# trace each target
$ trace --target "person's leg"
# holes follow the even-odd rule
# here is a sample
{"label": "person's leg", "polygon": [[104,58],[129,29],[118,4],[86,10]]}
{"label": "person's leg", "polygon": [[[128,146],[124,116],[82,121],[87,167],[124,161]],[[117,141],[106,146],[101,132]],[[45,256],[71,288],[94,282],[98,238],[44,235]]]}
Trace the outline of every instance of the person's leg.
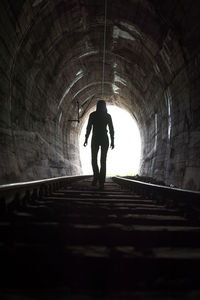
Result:
{"label": "person's leg", "polygon": [[93,173],[93,180],[92,184],[95,185],[96,185],[97,182],[99,178],[99,170],[97,162],[97,158],[99,147],[98,143],[97,143],[93,140],[92,139],[91,148],[92,163]]}
{"label": "person's leg", "polygon": [[109,142],[107,137],[101,145],[101,164],[99,180],[100,184],[100,188],[103,188],[104,186],[105,179],[106,175],[106,163],[107,153],[109,145]]}

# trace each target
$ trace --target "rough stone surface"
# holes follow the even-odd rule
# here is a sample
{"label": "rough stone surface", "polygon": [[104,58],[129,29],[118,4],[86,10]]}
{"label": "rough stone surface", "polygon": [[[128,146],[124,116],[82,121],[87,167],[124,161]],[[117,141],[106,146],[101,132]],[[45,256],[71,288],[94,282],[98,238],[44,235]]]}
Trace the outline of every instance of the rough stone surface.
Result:
{"label": "rough stone surface", "polygon": [[[1,0],[0,5],[0,148],[1,153],[0,166],[0,183],[75,174],[81,173],[78,142],[81,124],[68,120],[77,119],[77,100],[80,105],[81,123],[86,117],[88,112],[102,95],[102,73],[104,26],[104,1],[80,0],[32,1],[27,0],[11,1]],[[179,187],[200,190],[200,183],[198,179],[200,171],[200,120],[199,116],[200,108],[199,96],[200,92],[199,78],[200,72],[200,52],[199,31],[200,3],[197,1],[173,0],[160,1],[156,0],[127,0],[126,5],[120,0],[109,0],[107,6],[104,99],[110,103],[126,109],[134,115],[140,129],[142,140],[142,150],[140,175],[149,176]]]}

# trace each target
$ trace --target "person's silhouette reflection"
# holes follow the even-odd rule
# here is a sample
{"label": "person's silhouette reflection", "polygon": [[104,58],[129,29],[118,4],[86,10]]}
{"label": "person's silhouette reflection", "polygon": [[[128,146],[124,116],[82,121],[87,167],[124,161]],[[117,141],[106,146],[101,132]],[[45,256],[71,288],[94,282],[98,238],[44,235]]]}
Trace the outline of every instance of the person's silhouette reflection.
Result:
{"label": "person's silhouette reflection", "polygon": [[[96,110],[90,114],[87,126],[86,131],[84,146],[86,146],[92,127],[93,127],[92,139],[91,143],[92,157],[92,166],[94,175],[92,183],[95,186],[99,180],[99,185],[100,189],[103,189],[106,175],[106,161],[107,153],[109,145],[109,141],[107,133],[107,126],[109,127],[109,131],[111,140],[111,149],[115,148],[114,147],[114,132],[112,120],[111,115],[107,113],[106,102],[103,100],[99,100],[97,103]],[[100,146],[101,148],[100,171],[98,165],[97,161],[97,157],[99,149]]]}

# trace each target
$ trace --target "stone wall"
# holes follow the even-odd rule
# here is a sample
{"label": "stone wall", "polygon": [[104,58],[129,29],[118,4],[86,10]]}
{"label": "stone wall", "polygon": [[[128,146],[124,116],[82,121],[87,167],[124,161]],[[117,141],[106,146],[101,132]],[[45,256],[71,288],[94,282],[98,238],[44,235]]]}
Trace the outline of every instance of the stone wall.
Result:
{"label": "stone wall", "polygon": [[[0,93],[0,151],[1,155],[0,162],[0,184],[53,177],[57,176],[77,174],[81,172],[80,167],[78,143],[77,130],[78,126],[70,126],[65,128],[65,135],[71,137],[70,145],[65,144],[69,151],[64,151],[63,146],[63,129],[59,122],[54,96],[47,87],[48,79],[45,74],[37,78],[38,74],[41,70],[40,62],[36,58],[34,52],[32,55],[26,51],[24,36],[24,32],[30,28],[33,16],[31,16],[31,7],[25,18],[24,11],[27,6],[23,8],[24,1],[21,1],[21,8],[18,0],[13,9],[20,14],[16,16],[7,1],[1,1],[0,6],[2,27],[1,25],[0,30],[1,37],[0,44]],[[76,155],[70,154],[76,150]]]}
{"label": "stone wall", "polygon": [[[146,123],[147,133],[145,130],[145,145],[142,158],[142,166],[140,171],[140,175],[151,176],[158,180],[163,180],[166,184],[189,189],[200,190],[200,182],[198,176],[200,169],[199,151],[200,149],[200,137],[199,116],[199,85],[196,83],[199,82],[199,70],[198,53],[187,61],[183,61],[183,53],[179,46],[173,43],[173,38],[168,41],[171,45],[171,52],[169,57],[171,62],[168,66],[168,72],[165,72],[165,79],[167,83],[167,87],[152,96],[151,107],[157,107],[154,111],[150,110]],[[169,50],[168,45],[165,41],[165,46]]]}

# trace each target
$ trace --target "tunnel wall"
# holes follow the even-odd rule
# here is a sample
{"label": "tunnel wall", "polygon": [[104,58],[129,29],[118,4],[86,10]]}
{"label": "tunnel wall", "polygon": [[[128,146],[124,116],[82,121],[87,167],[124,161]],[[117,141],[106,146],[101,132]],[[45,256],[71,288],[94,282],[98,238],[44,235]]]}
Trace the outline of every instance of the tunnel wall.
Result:
{"label": "tunnel wall", "polygon": [[[169,42],[171,46],[168,46],[165,42],[168,52],[171,47],[171,53],[169,60],[168,70],[165,71],[165,83],[162,88],[158,89],[159,85],[151,92],[146,101],[149,105],[147,116],[143,125],[143,150],[141,164],[140,175],[152,177],[169,185],[175,186],[188,189],[200,190],[200,183],[199,179],[200,167],[200,160],[199,156],[200,144],[200,121],[199,117],[200,107],[199,96],[200,90],[199,83],[199,51],[197,46],[196,51],[192,56],[187,51],[187,58],[183,56],[183,49],[177,46],[173,48],[171,38]],[[166,58],[163,62],[167,65]]]}
{"label": "tunnel wall", "polygon": [[28,34],[33,16],[31,6],[29,11],[22,10],[24,1],[19,1],[15,2],[15,10],[11,11],[11,7],[7,1],[1,1],[0,6],[1,15],[0,42],[0,91],[1,95],[0,104],[0,184],[53,177],[67,175],[81,174],[78,142],[79,128],[76,122],[72,125],[69,123],[67,118],[76,116],[76,107],[72,107],[68,115],[65,116],[65,121],[61,120],[61,115],[58,111],[53,92],[50,88],[52,80],[42,73],[40,62],[37,57],[40,53],[35,53],[32,47],[33,53],[31,54],[24,49],[30,41],[26,41],[24,37]]}

